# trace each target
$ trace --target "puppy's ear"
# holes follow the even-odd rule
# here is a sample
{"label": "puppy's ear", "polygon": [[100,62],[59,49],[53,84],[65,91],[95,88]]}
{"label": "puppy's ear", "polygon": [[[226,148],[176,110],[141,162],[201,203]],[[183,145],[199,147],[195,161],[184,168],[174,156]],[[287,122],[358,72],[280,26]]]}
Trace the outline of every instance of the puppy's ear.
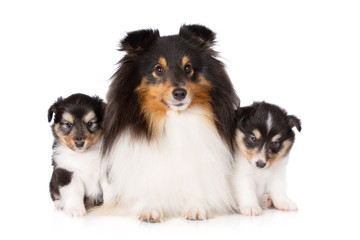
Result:
{"label": "puppy's ear", "polygon": [[286,117],[288,118],[287,119],[290,126],[292,129],[295,126],[298,131],[300,132],[302,128],[301,127],[301,123],[300,119],[299,119],[295,116],[294,115],[290,115]]}
{"label": "puppy's ear", "polygon": [[253,107],[249,106],[247,107],[239,107],[236,111],[235,109],[236,115],[236,127],[239,128],[240,128],[240,130],[244,129],[245,125],[246,125],[246,121],[251,113],[252,113],[253,109]]}
{"label": "puppy's ear", "polygon": [[155,30],[149,29],[147,30],[140,30],[127,33],[127,35],[120,43],[120,49],[121,51],[125,51],[130,54],[135,54],[143,51],[149,47],[153,42],[156,39],[160,36],[158,30]]}
{"label": "puppy's ear", "polygon": [[58,110],[59,103],[63,101],[63,100],[60,96],[57,101],[52,105],[50,107],[48,111],[48,122],[51,122],[52,118],[53,118],[53,114],[56,114]]}
{"label": "puppy's ear", "polygon": [[52,118],[54,113],[56,113],[56,109],[57,109],[56,103],[55,103],[51,106],[50,107],[48,111],[48,122],[51,122]]}
{"label": "puppy's ear", "polygon": [[184,25],[180,28],[179,35],[179,36],[187,40],[188,40],[192,41],[200,46],[208,49],[212,47],[213,46],[215,42],[215,38],[216,34],[212,31],[204,26],[200,25]]}

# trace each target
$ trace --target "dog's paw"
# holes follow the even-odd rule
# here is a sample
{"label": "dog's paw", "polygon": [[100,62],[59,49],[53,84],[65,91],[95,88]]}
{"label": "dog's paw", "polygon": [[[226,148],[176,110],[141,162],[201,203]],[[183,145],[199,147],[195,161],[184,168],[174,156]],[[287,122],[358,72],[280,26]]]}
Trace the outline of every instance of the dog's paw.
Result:
{"label": "dog's paw", "polygon": [[207,215],[205,209],[203,208],[190,208],[185,212],[184,217],[188,220],[205,220],[207,219]]}
{"label": "dog's paw", "polygon": [[86,215],[86,211],[85,208],[81,208],[75,209],[77,208],[72,208],[70,209],[64,209],[65,213],[66,213],[70,216],[75,217],[81,217]]}
{"label": "dog's paw", "polygon": [[273,203],[275,208],[283,211],[297,211],[298,209],[295,203],[289,199],[282,199],[284,200],[279,200]]}
{"label": "dog's paw", "polygon": [[158,223],[162,222],[162,217],[160,213],[156,210],[150,209],[152,210],[145,210],[139,214],[139,220],[146,222],[154,223]]}
{"label": "dog's paw", "polygon": [[246,206],[238,208],[240,209],[240,213],[246,216],[258,216],[262,214],[262,208],[259,206]]}
{"label": "dog's paw", "polygon": [[272,200],[269,194],[265,194],[261,196],[260,195],[259,202],[262,209],[267,209],[271,207],[273,203],[272,204]]}
{"label": "dog's paw", "polygon": [[61,200],[56,200],[52,203],[54,203],[55,208],[59,210],[63,209],[63,204]]}

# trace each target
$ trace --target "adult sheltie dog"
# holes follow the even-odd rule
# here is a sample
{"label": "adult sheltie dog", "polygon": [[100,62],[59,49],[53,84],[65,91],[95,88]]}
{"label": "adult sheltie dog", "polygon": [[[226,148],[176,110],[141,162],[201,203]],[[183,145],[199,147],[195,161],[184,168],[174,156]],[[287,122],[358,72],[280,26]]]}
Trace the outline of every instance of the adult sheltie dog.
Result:
{"label": "adult sheltie dog", "polygon": [[[191,220],[202,220],[213,216],[230,212],[234,209],[230,180],[233,161],[235,126],[235,110],[240,103],[222,63],[216,57],[216,52],[212,49],[216,35],[206,27],[198,25],[185,25],[180,28],[179,35],[160,36],[159,31],[150,29],[131,32],[120,42],[120,50],[127,52],[120,62],[119,67],[113,77],[107,96],[108,107],[105,114],[102,150],[107,179],[110,184],[110,194],[118,209],[123,213],[136,214],[141,221],[159,222],[168,217],[182,216]],[[111,204],[106,199],[104,204]]]}

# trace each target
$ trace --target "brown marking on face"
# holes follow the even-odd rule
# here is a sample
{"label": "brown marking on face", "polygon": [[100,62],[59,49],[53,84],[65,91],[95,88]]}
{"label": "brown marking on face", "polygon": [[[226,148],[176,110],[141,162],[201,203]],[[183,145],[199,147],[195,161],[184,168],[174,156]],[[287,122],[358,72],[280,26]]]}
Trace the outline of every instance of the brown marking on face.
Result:
{"label": "brown marking on face", "polygon": [[164,57],[160,57],[158,60],[158,64],[159,64],[165,69],[167,69],[167,62],[165,58]]}
{"label": "brown marking on face", "polygon": [[188,107],[189,108],[193,107],[194,106],[198,106],[203,110],[206,112],[205,118],[214,126],[215,126],[216,117],[214,113],[213,109],[211,105],[212,99],[210,95],[210,90],[211,92],[212,87],[209,81],[208,82],[202,74],[198,78],[198,82],[195,82],[185,81],[185,85],[184,87],[187,91],[188,96],[189,98],[190,96],[191,102]]}
{"label": "brown marking on face", "polygon": [[97,143],[101,138],[102,134],[102,129],[97,129],[95,133],[92,133],[87,130],[85,130],[84,137],[85,144],[84,145],[85,150],[89,148],[93,145]]}
{"label": "brown marking on face", "polygon": [[292,146],[293,142],[290,140],[285,140],[282,144],[280,151],[278,153],[274,153],[270,152],[269,155],[268,161],[269,167],[275,162],[285,157],[285,156],[288,152],[289,148]]}
{"label": "brown marking on face", "polygon": [[88,112],[84,117],[83,120],[86,124],[87,123],[92,120],[92,119],[96,117],[96,114],[92,111]]}
{"label": "brown marking on face", "polygon": [[248,149],[245,144],[244,142],[245,136],[245,134],[239,130],[236,130],[236,136],[235,138],[237,146],[239,150],[247,159],[250,164],[253,158],[257,153],[258,152],[254,149]]}
{"label": "brown marking on face", "polygon": [[275,142],[279,140],[281,138],[281,134],[279,134],[275,135],[273,138],[272,136],[271,142]]}
{"label": "brown marking on face", "polygon": [[160,131],[161,124],[164,117],[165,117],[166,113],[169,109],[167,105],[167,100],[170,99],[172,92],[174,88],[169,81],[159,84],[147,84],[147,79],[148,78],[144,77],[140,85],[136,88],[136,92],[139,94],[139,100],[141,104],[141,111],[149,125],[148,132],[149,136],[153,136]]}
{"label": "brown marking on face", "polygon": [[186,56],[185,55],[182,59],[181,64],[182,64],[182,68],[183,68],[185,72],[185,66],[188,65],[189,65],[191,70],[188,72],[186,73],[190,76],[192,76],[194,74],[194,70],[192,68],[192,64],[191,66],[190,59]]}
{"label": "brown marking on face", "polygon": [[74,121],[73,117],[70,113],[66,112],[62,115],[63,120],[64,120],[70,123],[73,123]]}
{"label": "brown marking on face", "polygon": [[60,128],[60,123],[56,123],[54,126],[54,130],[56,135],[58,138],[59,143],[64,146],[66,146],[73,150],[75,150],[76,149],[74,140],[74,135],[75,135],[73,130],[71,130],[69,134],[65,135],[65,133],[64,135]]}
{"label": "brown marking on face", "polygon": [[253,136],[254,134],[255,138],[259,140],[260,138],[261,140],[261,134],[259,130],[258,129],[254,129],[253,132]]}

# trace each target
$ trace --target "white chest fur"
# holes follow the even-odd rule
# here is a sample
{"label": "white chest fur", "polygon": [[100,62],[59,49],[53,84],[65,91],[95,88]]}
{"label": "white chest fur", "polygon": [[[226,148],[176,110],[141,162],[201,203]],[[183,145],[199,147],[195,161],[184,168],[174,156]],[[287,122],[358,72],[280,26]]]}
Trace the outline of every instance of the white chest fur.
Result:
{"label": "white chest fur", "polygon": [[161,208],[165,216],[179,216],[186,207],[202,207],[210,214],[224,213],[233,207],[230,182],[232,156],[228,147],[219,135],[216,129],[205,116],[201,109],[192,109],[179,113],[170,110],[163,121],[163,132],[154,140],[150,141],[134,139],[129,133],[124,133],[118,140],[108,158],[109,177],[112,193],[122,207],[130,209],[136,214],[147,208]]}
{"label": "white chest fur", "polygon": [[236,185],[240,183],[245,182],[249,183],[249,187],[252,187],[258,197],[264,194],[269,192],[271,187],[273,187],[274,181],[280,179],[284,184],[286,180],[285,174],[286,166],[288,161],[288,157],[287,157],[276,162],[269,168],[265,169],[261,169],[257,168],[250,164],[246,157],[239,153],[237,153],[235,158],[236,164],[233,183]]}
{"label": "white chest fur", "polygon": [[54,148],[54,160],[56,164],[57,168],[62,168],[71,172],[81,178],[85,188],[85,192],[86,196],[92,197],[96,197],[101,191],[99,183],[100,173],[100,166],[101,160],[99,152],[99,144],[93,146],[85,152],[76,152],[68,148],[63,146],[59,146]]}

